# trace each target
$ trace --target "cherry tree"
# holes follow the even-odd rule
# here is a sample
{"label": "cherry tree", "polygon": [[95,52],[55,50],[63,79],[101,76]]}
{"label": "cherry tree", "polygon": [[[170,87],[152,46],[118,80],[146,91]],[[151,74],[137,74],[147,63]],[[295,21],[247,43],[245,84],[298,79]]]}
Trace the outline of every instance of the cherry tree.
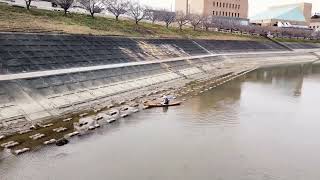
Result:
{"label": "cherry tree", "polygon": [[118,20],[120,15],[122,15],[128,12],[129,5],[129,1],[127,0],[107,0],[103,3],[106,5],[106,9],[115,16],[116,20],[117,22]]}

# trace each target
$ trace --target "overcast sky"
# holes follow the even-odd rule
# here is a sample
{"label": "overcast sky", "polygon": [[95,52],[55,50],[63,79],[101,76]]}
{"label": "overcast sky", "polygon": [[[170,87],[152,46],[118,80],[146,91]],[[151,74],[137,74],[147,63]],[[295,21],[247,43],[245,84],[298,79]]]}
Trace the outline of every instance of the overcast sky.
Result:
{"label": "overcast sky", "polygon": [[[275,5],[292,3],[301,2],[308,2],[313,3],[313,12],[320,12],[320,0],[249,0],[249,16],[255,15],[256,14],[267,8],[269,6]],[[152,7],[161,8],[171,9],[171,4],[174,11],[175,0],[139,0],[140,2]]]}

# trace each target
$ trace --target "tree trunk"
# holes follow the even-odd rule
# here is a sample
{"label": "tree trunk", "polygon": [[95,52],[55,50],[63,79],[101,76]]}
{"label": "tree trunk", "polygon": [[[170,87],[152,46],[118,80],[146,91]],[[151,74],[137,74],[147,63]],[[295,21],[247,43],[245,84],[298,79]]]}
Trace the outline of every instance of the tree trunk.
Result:
{"label": "tree trunk", "polygon": [[94,18],[94,12],[92,12],[90,13],[92,18]]}
{"label": "tree trunk", "polygon": [[137,19],[136,21],[136,25],[138,25],[139,21]]}
{"label": "tree trunk", "polygon": [[27,10],[30,10],[31,0],[26,0],[28,1],[24,1],[26,2],[26,6]]}
{"label": "tree trunk", "polygon": [[119,15],[116,15],[116,21],[120,20],[119,19]]}
{"label": "tree trunk", "polygon": [[196,26],[193,26],[193,30],[196,31]]}
{"label": "tree trunk", "polygon": [[64,9],[64,16],[68,15],[67,14],[67,9]]}
{"label": "tree trunk", "polygon": [[166,23],[166,28],[169,29],[169,23]]}
{"label": "tree trunk", "polygon": [[182,30],[182,25],[180,23],[179,28],[181,32]]}

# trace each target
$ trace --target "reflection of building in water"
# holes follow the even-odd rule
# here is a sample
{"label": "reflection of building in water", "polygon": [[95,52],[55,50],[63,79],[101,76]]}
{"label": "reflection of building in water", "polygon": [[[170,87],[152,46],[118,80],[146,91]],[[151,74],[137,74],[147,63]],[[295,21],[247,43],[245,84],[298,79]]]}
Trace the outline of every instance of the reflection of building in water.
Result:
{"label": "reflection of building in water", "polygon": [[287,77],[285,78],[291,77],[295,78],[299,76],[302,72],[302,74],[311,73],[312,67],[313,66],[307,65],[291,65],[289,66],[272,67],[266,68],[262,68],[255,71],[247,75],[247,81],[252,81],[267,82],[272,83],[273,79],[276,78]]}
{"label": "reflection of building in water", "polygon": [[300,96],[302,92],[301,93],[303,85],[304,74],[302,73],[301,72],[297,79],[297,82],[294,93],[295,96]]}
{"label": "reflection of building in water", "polygon": [[248,75],[247,81],[252,82],[271,84],[282,87],[285,89],[289,89],[293,91],[294,96],[300,96],[302,92],[303,82],[304,76],[305,74],[309,74],[312,70],[312,66],[308,65],[294,65],[292,66],[284,66],[280,67],[264,68],[260,69]]}
{"label": "reflection of building in water", "polygon": [[206,92],[201,95],[194,97],[192,103],[192,110],[196,112],[201,112],[206,111],[209,109],[218,109],[226,107],[223,105],[227,104],[231,104],[236,102],[240,100],[241,94],[241,86],[242,82],[235,80],[235,81],[227,83],[216,88],[212,90],[210,90]]}
{"label": "reflection of building in water", "polygon": [[[304,77],[305,74],[316,73],[316,72],[320,74],[320,64],[312,66],[310,65],[295,65],[275,67],[265,68],[259,69],[250,73],[246,75],[246,82],[251,82],[259,84],[264,84],[268,85],[275,86],[275,88],[282,88],[283,92],[291,96],[293,95],[300,96],[302,92]],[[194,98],[191,106],[193,111],[198,112],[203,112],[209,109],[214,109],[225,108],[224,105],[233,103],[233,104],[241,98],[241,86],[242,82],[238,80],[233,81],[217,88],[212,91],[207,92],[201,95]]]}
{"label": "reflection of building in water", "polygon": [[259,69],[257,70],[252,72],[248,74],[247,75],[246,81],[254,82],[255,81],[270,83],[272,82],[273,73],[272,69]]}
{"label": "reflection of building in water", "polygon": [[311,73],[318,74],[320,73],[320,63],[317,63],[313,64],[312,69],[311,71],[313,72]]}

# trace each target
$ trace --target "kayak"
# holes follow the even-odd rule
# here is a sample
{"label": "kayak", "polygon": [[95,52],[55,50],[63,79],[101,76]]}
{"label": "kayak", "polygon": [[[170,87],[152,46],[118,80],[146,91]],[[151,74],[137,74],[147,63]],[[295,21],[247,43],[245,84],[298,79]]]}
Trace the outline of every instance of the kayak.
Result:
{"label": "kayak", "polygon": [[176,106],[181,105],[181,102],[173,102],[168,104],[154,103],[150,103],[146,104],[147,107],[145,108],[150,108],[163,107]]}
{"label": "kayak", "polygon": [[63,138],[62,138],[60,139],[56,142],[57,147],[58,146],[62,146],[69,143],[69,142],[67,139]]}

